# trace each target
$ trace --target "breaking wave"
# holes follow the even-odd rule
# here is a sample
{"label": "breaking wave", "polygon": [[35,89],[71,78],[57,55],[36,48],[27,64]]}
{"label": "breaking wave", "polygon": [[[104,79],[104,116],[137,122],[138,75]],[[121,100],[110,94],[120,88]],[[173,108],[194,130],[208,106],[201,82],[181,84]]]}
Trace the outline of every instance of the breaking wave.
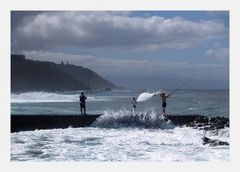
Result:
{"label": "breaking wave", "polygon": [[169,120],[153,111],[149,112],[139,113],[134,113],[130,111],[126,110],[117,111],[117,112],[112,111],[108,110],[109,111],[105,111],[103,115],[98,118],[91,126],[93,127],[110,128],[123,128],[127,127],[134,128],[151,128],[168,129],[172,129],[176,126]]}
{"label": "breaking wave", "polygon": [[[42,92],[24,92],[26,93],[15,94],[11,94],[11,103],[33,103],[50,102],[78,102],[79,100],[79,94],[62,94],[58,93]],[[112,99],[112,98],[105,96],[98,96],[94,97],[92,96],[88,96],[88,101],[111,101]]]}

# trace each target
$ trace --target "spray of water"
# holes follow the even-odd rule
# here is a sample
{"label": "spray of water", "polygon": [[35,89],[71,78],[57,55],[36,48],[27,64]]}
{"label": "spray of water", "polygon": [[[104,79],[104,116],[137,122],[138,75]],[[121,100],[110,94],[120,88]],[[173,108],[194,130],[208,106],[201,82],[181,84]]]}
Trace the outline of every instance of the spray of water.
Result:
{"label": "spray of water", "polygon": [[104,115],[103,115],[96,120],[92,125],[92,127],[115,128],[123,128],[127,127],[134,128],[150,128],[167,129],[171,129],[175,127],[170,120],[166,119],[165,117],[158,114],[152,110],[149,110],[144,112],[136,113],[132,113],[131,111],[124,109],[125,110],[117,111],[111,111],[109,110],[104,112]]}
{"label": "spray of water", "polygon": [[157,91],[152,93],[146,92],[140,94],[137,99],[137,102],[143,102],[149,100],[153,97],[159,95],[164,92],[163,90],[159,90]]}

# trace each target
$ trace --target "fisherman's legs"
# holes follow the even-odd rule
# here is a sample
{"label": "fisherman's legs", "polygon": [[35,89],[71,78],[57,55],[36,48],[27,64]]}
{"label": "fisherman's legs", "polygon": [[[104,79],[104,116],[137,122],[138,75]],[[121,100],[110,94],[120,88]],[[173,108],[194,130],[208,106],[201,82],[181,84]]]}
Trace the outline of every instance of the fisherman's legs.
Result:
{"label": "fisherman's legs", "polygon": [[162,105],[162,114],[165,115],[166,113],[166,102],[163,102]]}
{"label": "fisherman's legs", "polygon": [[164,108],[163,106],[163,114],[165,114],[166,110],[165,106]]}
{"label": "fisherman's legs", "polygon": [[132,111],[134,114],[136,110],[136,106],[132,106]]}
{"label": "fisherman's legs", "polygon": [[85,115],[86,113],[86,109],[85,104],[80,103],[82,104],[80,104],[81,116],[83,113],[83,111]]}
{"label": "fisherman's legs", "polygon": [[83,113],[83,108],[81,108],[81,116]]}
{"label": "fisherman's legs", "polygon": [[86,115],[86,105],[84,104],[82,104],[83,112],[84,110],[84,115]]}

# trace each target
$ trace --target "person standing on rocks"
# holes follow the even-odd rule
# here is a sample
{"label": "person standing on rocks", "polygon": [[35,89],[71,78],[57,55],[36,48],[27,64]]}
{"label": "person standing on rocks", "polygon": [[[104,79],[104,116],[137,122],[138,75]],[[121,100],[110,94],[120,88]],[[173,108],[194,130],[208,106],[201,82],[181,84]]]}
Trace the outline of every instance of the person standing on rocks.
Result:
{"label": "person standing on rocks", "polygon": [[84,94],[84,92],[81,92],[81,95],[79,96],[80,102],[80,107],[81,115],[84,115],[82,114],[86,115],[86,100],[87,98]]}
{"label": "person standing on rocks", "polygon": [[166,103],[167,98],[171,95],[165,96],[165,93],[161,93],[163,94],[160,94],[160,96],[162,100],[162,111],[161,115],[166,115],[166,111],[167,101]]}

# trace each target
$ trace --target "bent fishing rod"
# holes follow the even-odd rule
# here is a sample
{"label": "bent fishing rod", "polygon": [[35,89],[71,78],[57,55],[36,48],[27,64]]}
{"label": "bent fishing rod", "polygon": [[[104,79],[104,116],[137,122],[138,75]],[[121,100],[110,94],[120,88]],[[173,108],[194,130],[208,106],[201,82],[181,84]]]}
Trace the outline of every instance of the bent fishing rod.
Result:
{"label": "bent fishing rod", "polygon": [[182,88],[189,83],[192,79],[190,79],[188,80],[182,84],[174,90],[169,94],[168,93],[167,97],[171,95],[178,90]]}

